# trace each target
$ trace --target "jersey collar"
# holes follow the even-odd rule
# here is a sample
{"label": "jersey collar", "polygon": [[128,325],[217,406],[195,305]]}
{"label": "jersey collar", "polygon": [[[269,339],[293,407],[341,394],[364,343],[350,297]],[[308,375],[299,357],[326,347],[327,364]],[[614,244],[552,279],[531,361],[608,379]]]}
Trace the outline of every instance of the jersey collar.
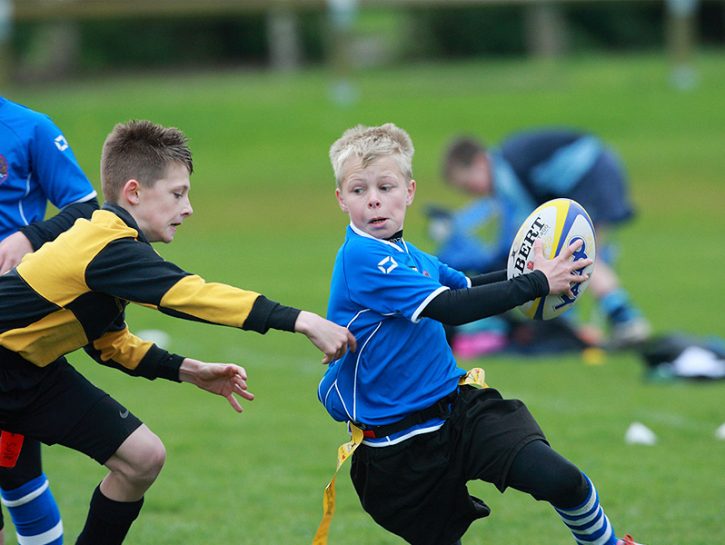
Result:
{"label": "jersey collar", "polygon": [[116,215],[128,225],[128,226],[137,231],[138,235],[137,237],[139,241],[144,242],[148,244],[149,242],[145,235],[139,227],[137,223],[129,212],[122,207],[111,203],[104,203],[102,207],[103,210],[108,210]]}
{"label": "jersey collar", "polygon": [[393,236],[396,237],[392,240],[379,239],[357,228],[354,224],[350,223],[349,228],[356,234],[362,237],[367,238],[392,247],[401,252],[408,253],[407,245],[402,236],[402,231]]}

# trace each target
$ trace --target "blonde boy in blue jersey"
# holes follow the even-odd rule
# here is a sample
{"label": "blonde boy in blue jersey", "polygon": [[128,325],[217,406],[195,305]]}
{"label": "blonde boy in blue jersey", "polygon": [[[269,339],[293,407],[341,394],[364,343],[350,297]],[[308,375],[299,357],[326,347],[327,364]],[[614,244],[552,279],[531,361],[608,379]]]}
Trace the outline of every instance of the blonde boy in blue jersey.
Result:
{"label": "blonde boy in blue jersey", "polygon": [[238,398],[251,400],[245,368],[229,363],[209,363],[171,353],[132,334],[125,321],[125,307],[131,302],[150,307],[175,317],[264,333],[271,329],[303,333],[324,355],[325,364],[356,345],[348,330],[309,312],[281,305],[260,294],[219,283],[211,283],[163,259],[149,243],[174,241],[177,230],[193,213],[189,194],[193,161],[185,135],[177,129],[163,127],[145,120],[116,125],[104,144],[100,168],[106,204],[88,220],[78,220],[73,227],[22,260],[20,264],[0,278],[0,428],[48,444],[60,444],[88,455],[110,470],[93,493],[85,525],[75,544],[80,545],[116,545],[122,542],[141,509],[145,494],[163,467],[166,451],[160,439],[124,406],[88,381],[69,364],[64,355],[81,348],[102,364],[144,378],[187,382],[226,399],[237,413],[243,410]]}
{"label": "blonde boy in blue jersey", "polygon": [[318,397],[335,421],[348,421],[363,430],[363,441],[352,457],[351,477],[364,509],[383,527],[415,545],[450,545],[458,542],[474,520],[489,515],[488,506],[468,493],[466,482],[478,479],[492,483],[502,492],[510,486],[552,504],[579,545],[614,545],[635,544],[629,535],[619,540],[601,507],[593,484],[579,469],[551,448],[537,423],[521,401],[505,399],[494,389],[458,385],[466,371],[458,367],[445,338],[442,323],[459,324],[497,314],[546,294],[570,293],[573,285],[588,278],[575,272],[591,263],[590,259],[571,260],[580,243],[575,243],[551,261],[544,258],[540,243],[536,243],[532,272],[507,281],[505,271],[469,278],[412,245],[402,236],[405,215],[414,198],[417,186],[412,173],[413,144],[407,133],[391,123],[375,127],[358,126],[345,132],[329,149],[337,185],[336,196],[340,207],[351,218],[344,243],[336,256],[327,318],[350,329],[360,348],[332,363],[319,385]]}

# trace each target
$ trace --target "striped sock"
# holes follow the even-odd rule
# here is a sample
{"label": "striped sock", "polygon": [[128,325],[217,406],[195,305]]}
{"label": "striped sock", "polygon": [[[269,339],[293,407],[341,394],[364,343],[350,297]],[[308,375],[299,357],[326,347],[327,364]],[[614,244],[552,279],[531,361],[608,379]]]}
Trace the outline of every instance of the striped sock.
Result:
{"label": "striped sock", "polygon": [[7,507],[16,528],[18,544],[41,545],[61,545],[63,541],[63,525],[57,505],[50,490],[46,475],[42,474],[17,488],[10,490],[2,490],[2,503]]}
{"label": "striped sock", "polygon": [[599,304],[600,308],[612,323],[622,323],[630,321],[642,315],[632,303],[627,292],[623,289],[619,288],[607,294],[600,299]]}
{"label": "striped sock", "polygon": [[555,508],[561,518],[570,530],[577,543],[581,545],[617,545],[617,540],[612,527],[599,502],[598,494],[593,484],[585,474],[584,476],[589,486],[589,492],[585,501],[579,506],[568,509]]}

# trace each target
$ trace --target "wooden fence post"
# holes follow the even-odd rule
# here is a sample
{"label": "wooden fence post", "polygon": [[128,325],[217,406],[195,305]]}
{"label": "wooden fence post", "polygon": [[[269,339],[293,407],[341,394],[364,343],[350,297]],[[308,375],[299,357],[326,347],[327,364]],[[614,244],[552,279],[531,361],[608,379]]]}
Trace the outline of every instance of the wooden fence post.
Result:
{"label": "wooden fence post", "polygon": [[10,79],[11,61],[11,55],[10,40],[12,31],[13,9],[11,0],[0,0],[0,88],[4,87]]}
{"label": "wooden fence post", "polygon": [[675,87],[682,90],[687,90],[696,86],[698,77],[694,65],[694,55],[696,36],[696,12],[699,0],[667,0],[667,12],[668,16],[667,27],[667,44],[672,65],[670,80]]}
{"label": "wooden fence post", "polygon": [[299,67],[301,60],[301,51],[296,12],[288,5],[281,5],[272,8],[267,15],[267,33],[270,55],[270,63],[272,68],[282,71],[292,71]]}
{"label": "wooden fence post", "polygon": [[560,5],[545,0],[532,3],[525,7],[525,29],[528,51],[532,56],[540,58],[552,58],[560,56],[565,51],[566,33],[566,23],[562,14]]}
{"label": "wooden fence post", "polygon": [[332,68],[334,80],[331,86],[331,96],[334,103],[345,106],[356,102],[359,96],[359,91],[352,80],[353,62],[352,56],[353,28],[358,15],[358,0],[327,0],[328,14],[330,25],[330,34],[328,59]]}

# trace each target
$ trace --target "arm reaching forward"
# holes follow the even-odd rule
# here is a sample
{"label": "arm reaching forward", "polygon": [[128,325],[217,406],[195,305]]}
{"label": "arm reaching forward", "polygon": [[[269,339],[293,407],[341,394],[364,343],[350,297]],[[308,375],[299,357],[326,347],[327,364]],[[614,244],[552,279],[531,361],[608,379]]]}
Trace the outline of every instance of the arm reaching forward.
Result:
{"label": "arm reaching forward", "polygon": [[301,311],[295,323],[295,331],[305,334],[316,347],[325,354],[322,363],[327,364],[343,356],[348,349],[355,353],[357,346],[355,338],[349,330],[308,311]]}
{"label": "arm reaching forward", "polygon": [[230,404],[236,411],[241,413],[243,408],[234,394],[250,401],[254,399],[254,395],[247,390],[247,375],[245,369],[233,364],[207,363],[185,357],[179,370],[179,379],[183,382],[189,382],[206,391],[226,398]]}

